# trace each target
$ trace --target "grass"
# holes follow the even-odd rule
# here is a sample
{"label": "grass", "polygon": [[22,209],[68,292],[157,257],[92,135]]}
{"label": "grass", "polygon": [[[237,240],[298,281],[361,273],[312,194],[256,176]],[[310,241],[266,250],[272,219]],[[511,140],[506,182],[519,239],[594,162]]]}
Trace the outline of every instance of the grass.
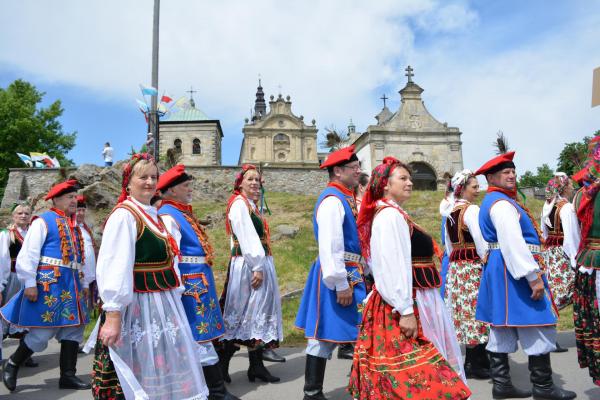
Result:
{"label": "grass", "polygon": [[[283,193],[267,193],[267,199],[272,215],[266,215],[272,234],[278,225],[287,224],[296,226],[300,229],[296,237],[292,239],[285,238],[272,242],[272,248],[281,294],[286,294],[303,288],[309,269],[317,254],[317,246],[313,238],[312,214],[316,196],[298,195]],[[195,214],[201,219],[209,217],[212,221],[207,230],[212,244],[215,249],[215,264],[213,268],[217,285],[217,293],[221,292],[225,279],[229,257],[229,240],[225,232],[225,205],[222,201],[194,203]],[[440,228],[441,218],[438,210],[439,204],[444,194],[440,192],[414,192],[410,200],[403,206],[414,220],[431,234],[440,244]],[[305,340],[302,332],[293,327],[299,300],[298,296],[284,299],[282,306],[284,322],[284,345],[290,346],[304,344]],[[560,314],[559,329],[568,330],[573,329],[572,308],[567,306]],[[527,199],[526,205],[531,209],[532,214],[535,218],[540,215],[543,201],[534,199]],[[94,325],[90,324],[86,332],[91,331]]]}

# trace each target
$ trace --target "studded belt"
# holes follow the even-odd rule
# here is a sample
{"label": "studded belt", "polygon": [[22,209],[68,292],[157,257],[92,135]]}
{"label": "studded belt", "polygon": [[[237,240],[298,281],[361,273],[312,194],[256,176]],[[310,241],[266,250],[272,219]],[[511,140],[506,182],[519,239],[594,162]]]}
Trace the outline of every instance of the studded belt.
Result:
{"label": "studded belt", "polygon": [[82,268],[82,264],[76,262],[72,262],[68,264],[64,264],[62,260],[60,259],[55,258],[51,257],[43,256],[40,259],[40,263],[49,265],[69,268],[79,270],[83,269]]}
{"label": "studded belt", "polygon": [[362,255],[350,252],[344,252],[344,261],[349,262],[353,262],[361,264],[365,264],[365,261]]}
{"label": "studded belt", "polygon": [[[533,253],[538,253],[542,252],[542,246],[538,245],[530,244],[526,244],[527,248]],[[500,248],[499,243],[496,242],[492,242],[488,244],[488,248],[491,250],[499,250]]]}
{"label": "studded belt", "polygon": [[204,256],[181,256],[181,260],[179,261],[180,263],[195,264],[205,264],[206,262],[206,257]]}

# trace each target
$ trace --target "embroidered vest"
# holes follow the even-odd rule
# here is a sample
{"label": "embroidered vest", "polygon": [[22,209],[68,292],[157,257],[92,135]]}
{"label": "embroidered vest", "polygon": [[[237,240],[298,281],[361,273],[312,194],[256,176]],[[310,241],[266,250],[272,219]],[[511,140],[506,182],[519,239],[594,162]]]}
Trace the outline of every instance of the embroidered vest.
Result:
{"label": "embroidered vest", "polygon": [[[584,242],[582,247],[577,255],[577,265],[589,268],[600,269],[600,195],[596,195],[594,199],[593,210],[593,222],[587,237]],[[582,192],[578,191],[574,198],[574,202],[575,210],[578,210],[581,200]]]}
{"label": "embroidered vest", "polygon": [[[242,196],[241,196],[247,207],[254,227],[259,237],[264,250],[266,255],[272,255],[270,243],[270,234],[268,225],[266,221],[262,215],[250,205],[249,200]],[[231,257],[242,256],[241,248],[238,240],[235,234],[232,233],[233,245],[231,252]]]}
{"label": "embroidered vest", "polygon": [[[174,255],[167,238],[157,234],[147,225],[144,219],[138,210],[126,203],[121,203],[115,208],[124,208],[131,212],[136,219],[137,229],[137,238],[135,246],[135,258],[133,271],[134,277],[134,292],[154,292],[167,291],[178,287],[180,283],[173,265],[173,259]],[[162,224],[160,218],[158,223]]]}
{"label": "embroidered vest", "polygon": [[454,208],[450,215],[452,219],[448,218],[446,221],[446,227],[452,246],[452,252],[450,255],[450,261],[471,261],[480,259],[477,253],[475,244],[467,226],[464,222],[464,215],[470,203],[460,204]]}
{"label": "embroidered vest", "polygon": [[[49,210],[36,217],[41,219],[45,222],[47,230],[47,235],[40,253],[41,257],[48,257],[58,259],[65,265],[75,262],[80,264],[84,263],[84,248],[83,239],[79,226],[70,227],[67,217],[60,215],[53,210]],[[45,265],[41,261],[39,265]]]}
{"label": "embroidered vest", "polygon": [[562,200],[557,203],[555,203],[553,207],[549,216],[550,221],[552,221],[553,226],[546,225],[548,232],[548,236],[545,241],[546,246],[562,246],[564,241],[564,233],[562,224],[560,216],[561,209],[568,203],[566,200]]}
{"label": "embroidered vest", "polygon": [[9,251],[11,262],[10,269],[11,267],[11,272],[16,272],[15,265],[16,267],[16,259],[18,254],[22,247],[23,239],[17,228],[9,229],[10,240]]}

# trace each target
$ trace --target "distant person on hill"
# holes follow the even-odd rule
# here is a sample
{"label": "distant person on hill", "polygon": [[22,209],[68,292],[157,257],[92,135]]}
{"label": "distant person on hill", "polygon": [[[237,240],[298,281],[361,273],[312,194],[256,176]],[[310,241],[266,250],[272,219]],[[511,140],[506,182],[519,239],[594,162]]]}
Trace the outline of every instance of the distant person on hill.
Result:
{"label": "distant person on hill", "polygon": [[113,154],[114,150],[111,146],[109,142],[106,142],[103,149],[102,154],[105,163],[105,167],[109,167],[113,165]]}
{"label": "distant person on hill", "polygon": [[356,342],[362,317],[361,308],[367,292],[363,278],[364,260],[361,255],[356,219],[358,212],[356,204],[355,190],[358,185],[361,172],[360,163],[354,151],[354,146],[349,146],[330,154],[319,168],[328,170],[329,183],[318,198],[315,208],[313,219],[315,237],[318,243],[319,256],[311,267],[295,323],[297,328],[304,330],[307,339],[304,396],[304,400],[326,400],[323,390],[323,386],[326,364],[338,344]]}

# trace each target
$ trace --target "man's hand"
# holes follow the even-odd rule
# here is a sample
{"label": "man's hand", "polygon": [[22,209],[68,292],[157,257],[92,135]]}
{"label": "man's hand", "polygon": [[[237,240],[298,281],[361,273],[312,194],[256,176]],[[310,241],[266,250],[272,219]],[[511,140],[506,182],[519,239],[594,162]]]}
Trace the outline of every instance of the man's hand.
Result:
{"label": "man's hand", "polygon": [[348,288],[348,289],[341,291],[336,291],[337,301],[337,303],[345,307],[350,305],[352,303],[353,293],[352,288]]}
{"label": "man's hand", "polygon": [[531,298],[536,301],[541,299],[544,295],[545,289],[543,281],[539,276],[537,279],[533,281],[529,281],[530,288],[532,289],[532,293]]}
{"label": "man's hand", "polygon": [[37,300],[38,295],[38,291],[37,287],[29,287],[24,290],[24,295],[28,300],[32,302],[36,302]]}
{"label": "man's hand", "polygon": [[406,338],[416,338],[418,333],[418,329],[417,322],[416,318],[414,314],[409,314],[400,317],[399,324],[401,331]]}

